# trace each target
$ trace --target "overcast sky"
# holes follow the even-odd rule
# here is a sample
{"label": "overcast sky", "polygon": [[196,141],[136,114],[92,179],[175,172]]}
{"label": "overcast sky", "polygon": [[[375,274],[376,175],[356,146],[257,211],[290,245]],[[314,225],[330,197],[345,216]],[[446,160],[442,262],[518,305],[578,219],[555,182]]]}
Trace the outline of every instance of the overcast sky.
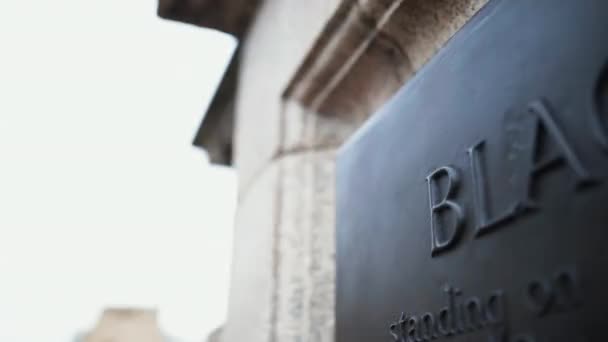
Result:
{"label": "overcast sky", "polygon": [[156,0],[10,0],[2,2],[0,14],[0,342],[70,341],[76,332],[90,328],[102,308],[109,305],[159,307],[162,327],[171,335],[199,341],[225,317],[236,183],[233,171],[209,166],[203,153],[190,144],[235,43],[230,37],[215,32],[158,19],[155,14]]}

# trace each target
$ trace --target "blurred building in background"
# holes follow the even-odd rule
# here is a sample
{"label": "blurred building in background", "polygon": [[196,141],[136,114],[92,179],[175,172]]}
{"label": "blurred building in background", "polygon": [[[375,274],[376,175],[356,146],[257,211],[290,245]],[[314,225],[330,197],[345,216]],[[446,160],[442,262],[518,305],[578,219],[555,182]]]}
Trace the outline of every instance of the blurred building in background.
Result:
{"label": "blurred building in background", "polygon": [[159,16],[231,33],[239,39],[239,46],[193,143],[206,149],[213,163],[235,165],[239,180],[239,194],[235,233],[229,312],[220,340],[224,342],[249,341],[307,341],[322,342],[334,340],[335,265],[335,219],[334,168],[336,152],[346,139],[425,64],[472,16],[484,6],[488,0],[293,0],[159,0]]}
{"label": "blurred building in background", "polygon": [[158,325],[157,314],[156,310],[128,308],[112,308],[104,310],[96,326],[89,332],[82,334],[76,338],[76,342],[131,342],[135,341],[150,342],[178,342],[163,335]]}

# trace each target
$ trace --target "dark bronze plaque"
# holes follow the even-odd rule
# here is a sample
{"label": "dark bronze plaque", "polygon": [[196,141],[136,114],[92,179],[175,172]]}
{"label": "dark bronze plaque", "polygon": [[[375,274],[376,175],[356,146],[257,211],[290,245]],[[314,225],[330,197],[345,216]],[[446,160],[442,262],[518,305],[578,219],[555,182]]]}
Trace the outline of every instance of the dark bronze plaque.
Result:
{"label": "dark bronze plaque", "polygon": [[608,342],[608,186],[608,0],[505,0],[492,1],[447,44],[445,48],[345,145],[338,159],[337,296],[337,342],[379,341]]}

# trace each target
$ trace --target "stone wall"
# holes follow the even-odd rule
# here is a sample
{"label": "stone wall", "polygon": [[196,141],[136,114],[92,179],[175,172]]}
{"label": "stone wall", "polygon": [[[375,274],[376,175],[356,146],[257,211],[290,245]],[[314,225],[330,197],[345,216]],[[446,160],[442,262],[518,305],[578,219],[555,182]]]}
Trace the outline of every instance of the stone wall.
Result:
{"label": "stone wall", "polygon": [[473,15],[482,7],[486,0],[310,0],[267,0],[262,3],[241,47],[239,78],[236,97],[235,163],[239,178],[239,199],[236,223],[229,312],[222,336],[223,342],[234,342],[246,339],[253,342],[272,341],[324,342],[334,340],[335,246],[334,228],[335,216],[335,156],[340,145],[385,101],[401,86]]}
{"label": "stone wall", "polygon": [[[328,169],[333,166],[331,153],[315,153],[311,151],[287,155],[280,151],[284,137],[284,106],[281,100],[284,88],[299,66],[299,58],[307,53],[337,5],[338,1],[271,0],[263,2],[242,46],[239,82],[236,100],[235,162],[239,179],[239,199],[236,223],[229,314],[223,333],[224,341],[240,341],[245,335],[249,341],[285,341],[299,339],[308,331],[310,308],[312,273],[325,278],[328,301],[322,304],[329,308],[318,309],[325,315],[333,310],[333,253],[329,253],[323,261],[327,271],[315,265],[322,261],[309,259],[320,240],[332,246],[333,218],[318,218],[318,229],[330,237],[303,237],[310,231],[311,211],[299,210],[307,207],[314,210],[314,199],[320,195],[333,203],[332,184],[326,184],[315,194],[312,187],[320,172],[325,182],[333,177]],[[328,321],[325,335],[331,335],[333,324]]]}

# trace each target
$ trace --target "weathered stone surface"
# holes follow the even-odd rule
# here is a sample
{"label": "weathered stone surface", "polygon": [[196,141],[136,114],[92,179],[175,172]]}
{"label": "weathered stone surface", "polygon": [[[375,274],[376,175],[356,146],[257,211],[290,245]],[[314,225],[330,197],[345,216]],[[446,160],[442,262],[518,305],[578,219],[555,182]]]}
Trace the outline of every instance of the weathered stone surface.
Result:
{"label": "weathered stone surface", "polygon": [[299,103],[292,101],[285,101],[283,108],[283,114],[286,119],[282,121],[282,140],[280,146],[280,154],[285,155],[295,152],[299,152],[311,149],[320,149],[337,148],[356,130],[365,119],[365,116],[348,118],[336,116],[321,115],[301,106]]}
{"label": "weathered stone surface", "polygon": [[403,0],[363,1],[352,0],[343,1],[328,23],[313,47],[309,52],[301,66],[295,74],[285,92],[285,97],[295,99],[301,102],[311,109],[316,110],[351,69],[353,65],[367,50],[376,37],[380,27],[384,24]]}
{"label": "weathered stone surface", "polygon": [[280,198],[281,208],[277,239],[278,244],[277,295],[277,304],[276,341],[332,341],[334,334],[335,249],[334,228],[335,224],[334,203],[334,178],[335,150],[315,152],[311,151],[286,156],[278,160],[280,167]]}
{"label": "weathered stone surface", "polygon": [[418,70],[477,12],[486,4],[488,0],[405,0],[393,15],[394,20],[389,20],[381,29],[383,35],[390,36],[401,48],[407,56],[414,70]]}
{"label": "weathered stone surface", "polygon": [[264,170],[251,185],[248,192],[240,197],[235,221],[234,248],[231,276],[231,285],[229,297],[228,317],[222,333],[222,340],[227,342],[243,340],[244,335],[249,342],[265,342],[270,341],[275,314],[274,310],[275,294],[274,288],[276,268],[275,234],[278,214],[277,195],[279,183],[279,167],[273,164]]}
{"label": "weathered stone surface", "polygon": [[362,1],[346,1],[336,13],[295,75],[284,94],[286,100],[300,103],[305,109],[292,126],[287,128],[288,138],[284,146],[287,150],[317,147],[335,143],[336,135],[329,135],[323,132],[325,120],[309,119],[305,115],[319,115],[339,118],[329,122],[345,122],[341,126],[348,127],[340,133],[342,141],[385,102],[437,52],[460,27],[485,4],[488,0],[418,0]]}
{"label": "weathered stone surface", "polygon": [[326,151],[299,153],[278,158],[270,163],[241,198],[237,215],[235,249],[232,272],[229,313],[221,339],[226,342],[239,341],[243,331],[248,331],[248,341],[332,341],[334,329],[335,250],[334,243],[334,176],[335,150],[331,149]]}
{"label": "weathered stone surface", "polygon": [[[339,146],[387,99],[399,88],[412,73],[411,66],[408,62],[408,58],[390,41],[381,36],[371,42],[368,52],[362,55],[356,62],[356,70],[367,70],[367,72],[356,72],[347,74],[340,86],[333,90],[333,94],[322,102],[317,113],[313,107],[305,107],[299,102],[288,99],[285,105],[284,136],[282,149],[286,154],[290,151],[314,148],[324,148],[328,146]],[[381,64],[381,69],[376,65]]]}
{"label": "weathered stone surface", "polygon": [[338,4],[339,0],[317,0],[311,1],[289,0],[268,0],[261,5],[242,46],[241,63],[241,70],[239,78],[236,107],[235,165],[239,171],[239,178],[244,189],[271,159],[277,155],[282,138],[281,123],[284,118],[282,107],[282,94],[290,79]]}

